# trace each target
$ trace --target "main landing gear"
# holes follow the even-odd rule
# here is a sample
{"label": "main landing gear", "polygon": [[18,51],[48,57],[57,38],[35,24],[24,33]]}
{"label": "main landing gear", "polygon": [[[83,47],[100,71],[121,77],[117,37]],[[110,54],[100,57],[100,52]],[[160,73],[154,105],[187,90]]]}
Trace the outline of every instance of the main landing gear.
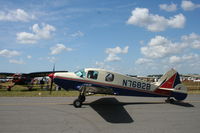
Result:
{"label": "main landing gear", "polygon": [[85,95],[86,87],[87,86],[82,86],[81,89],[81,91],[77,99],[76,100],[75,99],[73,103],[74,107],[79,108],[83,105],[82,104],[86,99]]}

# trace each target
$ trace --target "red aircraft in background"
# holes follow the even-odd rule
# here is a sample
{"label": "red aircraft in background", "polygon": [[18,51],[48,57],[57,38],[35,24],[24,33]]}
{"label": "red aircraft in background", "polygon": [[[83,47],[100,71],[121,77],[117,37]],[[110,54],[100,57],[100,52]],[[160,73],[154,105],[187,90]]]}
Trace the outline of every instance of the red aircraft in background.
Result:
{"label": "red aircraft in background", "polygon": [[6,81],[10,81],[10,79],[13,84],[8,86],[8,91],[11,91],[11,88],[15,86],[16,85],[27,85],[28,89],[30,90],[32,89],[32,85],[34,80],[34,78],[39,77],[44,77],[40,80],[40,84],[44,84],[45,77],[52,73],[66,72],[68,71],[56,71],[52,70],[54,71],[46,71],[40,72],[24,73],[10,73],[2,72],[0,73],[0,77],[1,81],[5,82]]}

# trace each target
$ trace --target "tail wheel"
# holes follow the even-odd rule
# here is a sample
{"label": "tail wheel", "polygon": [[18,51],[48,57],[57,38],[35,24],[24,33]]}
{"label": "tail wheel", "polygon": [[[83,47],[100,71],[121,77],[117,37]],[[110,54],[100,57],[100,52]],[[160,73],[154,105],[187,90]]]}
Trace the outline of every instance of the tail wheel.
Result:
{"label": "tail wheel", "polygon": [[169,98],[164,101],[167,103],[174,103],[176,101],[174,99],[170,98]]}

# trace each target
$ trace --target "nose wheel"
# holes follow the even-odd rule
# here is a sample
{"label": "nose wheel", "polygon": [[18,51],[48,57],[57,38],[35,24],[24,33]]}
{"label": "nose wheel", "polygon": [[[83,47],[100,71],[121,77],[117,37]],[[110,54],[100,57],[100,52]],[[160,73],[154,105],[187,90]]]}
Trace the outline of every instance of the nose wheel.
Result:
{"label": "nose wheel", "polygon": [[86,88],[84,85],[82,88],[81,86],[81,91],[78,97],[78,99],[74,100],[73,105],[75,106],[73,107],[80,108],[81,107],[83,102],[86,100],[85,93]]}
{"label": "nose wheel", "polygon": [[78,99],[76,99],[73,103],[74,107],[79,108],[82,106],[82,102]]}
{"label": "nose wheel", "polygon": [[82,97],[81,95],[77,98],[79,99],[74,100],[73,105],[75,106],[73,107],[79,108],[83,105],[82,104],[85,100],[86,99],[84,95]]}

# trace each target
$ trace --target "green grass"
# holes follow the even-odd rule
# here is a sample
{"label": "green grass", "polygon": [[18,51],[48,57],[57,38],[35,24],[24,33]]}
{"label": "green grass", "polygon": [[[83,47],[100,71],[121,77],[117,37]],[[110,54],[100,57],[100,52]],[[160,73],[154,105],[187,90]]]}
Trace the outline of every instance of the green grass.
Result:
{"label": "green grass", "polygon": [[200,90],[190,90],[192,91],[188,91],[188,94],[200,94]]}
{"label": "green grass", "polygon": [[200,83],[199,82],[187,81],[183,81],[182,84],[186,86],[188,90],[188,94],[200,94]]}
{"label": "green grass", "polygon": [[[2,85],[4,86],[0,88],[0,97],[9,97],[13,96],[20,97],[56,97],[73,96],[78,96],[79,93],[76,91],[67,91],[63,90],[59,91],[55,91],[53,90],[50,95],[50,91],[48,90],[46,90],[46,86],[42,87],[44,88],[42,90],[40,85],[34,85],[33,89],[30,92],[29,89],[26,87],[28,86],[16,85],[13,87],[12,87],[11,91],[7,91],[7,86],[11,84],[7,83]],[[55,86],[52,87],[55,88]]]}
{"label": "green grass", "polygon": [[[12,87],[11,91],[7,91],[7,86],[11,84],[8,83],[3,84],[4,86],[0,88],[0,97],[63,97],[68,96],[66,97],[78,96],[80,92],[72,90],[67,91],[62,89],[61,91],[55,91],[55,89],[52,90],[51,95],[49,89],[47,91],[45,84],[42,90],[40,85],[34,85],[33,89],[30,92],[29,89],[28,90],[27,86],[23,85],[16,85],[13,87]],[[55,88],[55,85],[53,85],[53,88]]]}

